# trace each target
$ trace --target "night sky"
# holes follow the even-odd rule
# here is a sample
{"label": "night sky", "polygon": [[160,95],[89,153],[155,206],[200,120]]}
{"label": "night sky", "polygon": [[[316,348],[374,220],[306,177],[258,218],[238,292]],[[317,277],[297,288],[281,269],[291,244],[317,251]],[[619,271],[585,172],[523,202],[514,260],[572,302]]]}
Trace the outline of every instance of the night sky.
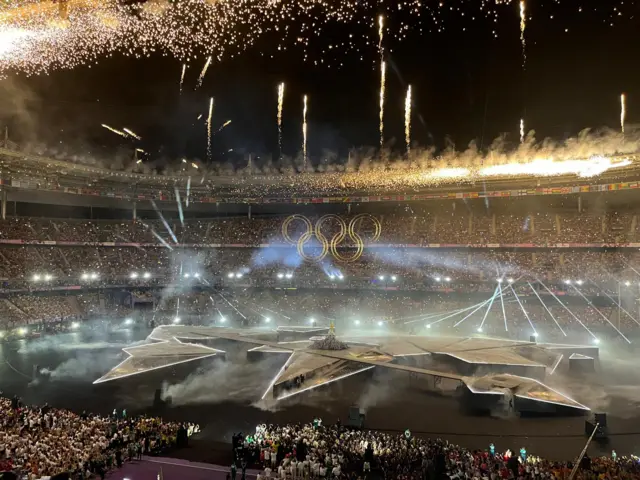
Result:
{"label": "night sky", "polygon": [[[240,56],[212,64],[200,89],[193,91],[205,58],[194,60],[187,71],[183,94],[179,95],[180,61],[157,54],[147,59],[126,58],[116,54],[94,66],[30,77],[15,75],[1,82],[0,121],[9,126],[10,138],[21,145],[41,143],[60,152],[95,156],[102,159],[131,158],[136,147],[149,151],[149,160],[174,161],[182,157],[206,159],[206,120],[209,97],[215,97],[213,130],[229,119],[232,123],[213,137],[213,160],[241,164],[246,153],[277,156],[276,91],[278,82],[286,82],[283,122],[283,153],[295,157],[301,145],[302,94],[309,94],[309,154],[314,164],[334,153],[345,157],[351,147],[378,146],[379,65],[376,41],[361,41],[364,29],[376,40],[376,10],[364,10],[361,23],[349,25],[327,24],[305,52],[300,46],[278,51],[276,34],[267,34]],[[478,10],[479,0],[445,0],[436,22],[425,14],[416,18],[400,12],[387,15],[385,46],[387,54],[386,136],[389,148],[400,154],[404,147],[404,100],[407,84],[413,87],[413,140],[422,146],[442,149],[451,144],[463,150],[473,139],[484,149],[503,132],[515,146],[519,141],[518,126],[521,116],[540,141],[546,136],[560,142],[586,128],[619,127],[621,92],[627,93],[627,122],[632,125],[640,113],[640,67],[637,59],[640,52],[640,13],[634,2],[613,0],[529,0],[527,6],[527,63],[523,71],[518,3],[499,7],[499,18],[486,17]],[[128,127],[143,137],[140,142],[126,140],[100,127],[102,123],[118,128]],[[400,34],[403,25],[412,26],[405,34]],[[290,35],[295,36],[296,25],[290,25]]]}

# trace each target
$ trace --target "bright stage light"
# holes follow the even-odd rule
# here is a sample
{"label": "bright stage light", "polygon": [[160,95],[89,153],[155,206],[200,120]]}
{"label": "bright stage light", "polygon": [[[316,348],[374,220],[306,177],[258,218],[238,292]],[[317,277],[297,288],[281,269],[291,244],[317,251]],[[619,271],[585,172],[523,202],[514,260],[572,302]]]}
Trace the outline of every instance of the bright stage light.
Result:
{"label": "bright stage light", "polygon": [[195,273],[194,276],[195,278],[199,278],[200,276],[200,274],[199,273]]}
{"label": "bright stage light", "polygon": [[356,326],[360,325],[360,320],[355,320],[354,323]]}
{"label": "bright stage light", "polygon": [[81,275],[81,279],[83,280],[87,280],[89,277],[90,276],[86,273],[84,273]]}
{"label": "bright stage light", "polygon": [[397,279],[397,278],[394,274],[392,277],[391,275],[391,279],[394,283]]}
{"label": "bright stage light", "polygon": [[243,274],[241,273],[237,273],[236,276],[236,278],[242,278],[243,276]]}
{"label": "bright stage light", "polygon": [[537,332],[533,332],[533,336],[537,338],[539,335]]}
{"label": "bright stage light", "polygon": [[47,274],[44,276],[44,280],[47,281],[49,281],[53,279],[53,276],[49,274]]}
{"label": "bright stage light", "polygon": [[73,329],[77,329],[79,327],[79,323],[78,322],[74,322],[71,324],[71,328]]}
{"label": "bright stage light", "polygon": [[509,284],[513,284],[514,283],[514,279],[512,278],[510,278],[507,280]]}
{"label": "bright stage light", "polygon": [[583,281],[582,280],[578,280],[576,281],[577,285],[582,285],[583,283]]}
{"label": "bright stage light", "polygon": [[332,274],[328,276],[330,277],[329,278],[332,280],[336,277]]}
{"label": "bright stage light", "polygon": [[222,323],[226,322],[226,318],[223,316],[220,317],[220,322]]}
{"label": "bright stage light", "polygon": [[477,330],[478,333],[482,333],[483,330],[480,326]]}
{"label": "bright stage light", "polygon": [[451,282],[451,277],[445,277],[445,282]]}
{"label": "bright stage light", "polygon": [[99,276],[98,274],[94,272],[94,273],[91,274],[90,277],[92,280],[96,280]]}
{"label": "bright stage light", "polygon": [[630,286],[631,283],[629,281],[625,281],[624,284],[626,286]]}
{"label": "bright stage light", "polygon": [[293,275],[292,273],[288,273],[284,276],[288,279],[290,279],[294,276]]}
{"label": "bright stage light", "polygon": [[278,279],[280,279],[284,278],[284,274],[282,273],[278,273],[277,276]]}
{"label": "bright stage light", "polygon": [[151,278],[151,274],[149,272],[145,272],[143,275],[144,278],[147,279]]}
{"label": "bright stage light", "polygon": [[37,281],[36,282],[41,280],[41,279],[40,275],[36,274],[34,274],[32,278],[33,281]]}
{"label": "bright stage light", "polygon": [[342,280],[344,279],[344,275],[340,273],[339,275],[338,273],[338,277],[341,281]]}
{"label": "bright stage light", "polygon": [[441,278],[439,277],[435,277],[435,281],[438,282],[442,281],[441,280]]}
{"label": "bright stage light", "polygon": [[503,281],[503,280],[502,278],[498,278],[497,281],[500,285]]}
{"label": "bright stage light", "polygon": [[266,323],[270,323],[271,321],[272,320],[268,317],[265,317],[265,321]]}
{"label": "bright stage light", "polygon": [[28,332],[27,328],[26,328],[23,327],[18,329],[18,333],[23,336],[27,334]]}
{"label": "bright stage light", "polygon": [[598,338],[594,338],[593,341],[593,343],[597,345],[600,344],[600,340]]}
{"label": "bright stage light", "polygon": [[134,322],[133,321],[131,318],[127,318],[127,320],[126,318],[124,322],[125,324],[126,325],[130,325]]}
{"label": "bright stage light", "polygon": [[190,274],[188,273],[186,273],[182,276],[185,278],[189,278],[190,276]]}
{"label": "bright stage light", "polygon": [[378,326],[381,326],[379,327],[383,326],[383,321],[378,321]]}
{"label": "bright stage light", "polygon": [[314,325],[315,323],[315,319],[313,318],[312,317],[309,321],[310,324]]}
{"label": "bright stage light", "polygon": [[432,328],[431,327],[431,324],[427,324],[426,327],[428,329]]}
{"label": "bright stage light", "polygon": [[180,317],[175,317],[173,321],[174,324],[180,323],[181,320]]}
{"label": "bright stage light", "polygon": [[138,274],[136,272],[132,272],[130,275],[131,280],[132,279],[136,279],[138,278]]}
{"label": "bright stage light", "polygon": [[567,280],[564,280],[564,283],[568,285],[569,285],[573,282],[569,279],[565,279]]}
{"label": "bright stage light", "polygon": [[2,331],[0,331],[0,338],[3,338],[4,336],[4,332]]}
{"label": "bright stage light", "polygon": [[380,279],[378,280],[384,281],[385,277],[384,275],[380,275],[378,278]]}
{"label": "bright stage light", "polygon": [[236,275],[232,272],[229,272],[227,276],[229,277],[227,278],[234,278],[235,276]]}

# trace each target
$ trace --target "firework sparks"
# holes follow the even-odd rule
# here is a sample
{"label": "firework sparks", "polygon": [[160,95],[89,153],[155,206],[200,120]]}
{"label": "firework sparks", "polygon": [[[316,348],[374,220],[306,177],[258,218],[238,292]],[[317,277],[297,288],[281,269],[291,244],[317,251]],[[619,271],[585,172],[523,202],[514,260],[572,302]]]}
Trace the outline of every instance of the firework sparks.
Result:
{"label": "firework sparks", "polygon": [[405,102],[405,139],[406,145],[407,155],[408,157],[410,153],[411,139],[411,118],[412,98],[412,94],[411,85],[408,85],[407,92]]}
{"label": "firework sparks", "polygon": [[278,133],[278,137],[279,157],[282,158],[282,117],[284,96],[285,86],[284,81],[278,85],[278,96],[277,117]]}
{"label": "firework sparks", "polygon": [[522,118],[521,117],[519,126],[520,138],[520,142],[521,144],[524,143],[525,136],[525,132],[524,119]]}
{"label": "firework sparks", "polygon": [[182,93],[184,80],[187,66],[186,64],[183,64],[182,69],[179,86],[179,90],[181,94]]}
{"label": "firework sparks", "polygon": [[526,23],[526,7],[525,0],[520,0],[520,38],[522,46],[523,69],[525,67],[526,61],[526,41],[525,37]]}
{"label": "firework sparks", "polygon": [[302,127],[303,139],[303,146],[302,144],[303,152],[303,159],[306,166],[307,158],[307,102],[308,98],[307,95],[304,95],[303,100],[303,123]]}
{"label": "firework sparks", "polygon": [[626,95],[623,93],[620,98],[621,102],[621,108],[620,119],[621,131],[624,135],[625,131],[626,111]]}
{"label": "firework sparks", "polygon": [[385,101],[386,79],[386,62],[382,61],[381,64],[381,70],[379,108],[379,122],[380,144],[380,150],[382,151],[384,144],[384,107]]}
{"label": "firework sparks", "polygon": [[128,136],[127,133],[124,132],[109,126],[110,125],[102,124],[101,125],[102,127],[116,134],[125,138],[129,137]]}
{"label": "firework sparks", "polygon": [[211,130],[213,110],[214,103],[214,99],[215,98],[211,97],[209,107],[209,111],[207,121],[207,156],[210,160],[211,156],[211,136],[212,131]]}
{"label": "firework sparks", "polygon": [[199,114],[197,118],[197,120],[200,120],[201,119],[203,115],[201,114]]}
{"label": "firework sparks", "polygon": [[200,87],[202,84],[205,76],[210,65],[212,60],[212,56],[209,56],[198,78],[196,89]]}
{"label": "firework sparks", "polygon": [[124,132],[137,140],[141,140],[141,137],[129,129],[125,127],[123,130]]}
{"label": "firework sparks", "polygon": [[216,132],[217,133],[224,129],[227,126],[233,122],[231,120],[227,120],[220,126]]}

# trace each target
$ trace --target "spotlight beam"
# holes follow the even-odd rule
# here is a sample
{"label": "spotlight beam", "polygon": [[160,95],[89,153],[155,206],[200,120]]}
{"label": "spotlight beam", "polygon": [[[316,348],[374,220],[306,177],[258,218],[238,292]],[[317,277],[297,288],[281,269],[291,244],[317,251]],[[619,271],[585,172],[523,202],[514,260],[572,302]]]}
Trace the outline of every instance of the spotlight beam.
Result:
{"label": "spotlight beam", "polygon": [[244,319],[246,319],[246,316],[237,308],[227,299],[222,294],[218,292],[218,295],[233,309]]}
{"label": "spotlight beam", "polygon": [[545,284],[538,279],[536,279],[553,297],[579,324],[591,335],[593,339],[597,340],[597,338],[589,328],[564,304]]}
{"label": "spotlight beam", "polygon": [[[498,284],[495,289],[493,295],[490,300],[487,310],[486,310],[479,328],[481,330],[486,320],[494,302],[498,292],[502,293],[502,288],[501,290],[500,284]],[[458,323],[462,323],[462,320],[461,322]]]}
{"label": "spotlight beam", "polygon": [[530,282],[527,282],[529,286],[540,302],[547,312],[551,317],[561,331],[566,338],[567,335],[565,331],[564,331],[554,316],[543,301],[539,295],[533,287]]}
{"label": "spotlight beam", "polygon": [[[476,305],[479,305],[461,320],[455,324],[454,323],[454,327],[458,326],[460,324],[486,305],[490,302],[492,301],[493,295],[492,297],[479,304]],[[441,320],[433,323],[437,323],[445,319],[441,319]]]}
{"label": "spotlight beam", "polygon": [[528,314],[524,308],[518,296],[513,288],[511,284],[509,286],[511,289],[518,303],[529,323],[534,333],[537,333],[536,329],[531,320]]}
{"label": "spotlight beam", "polygon": [[636,323],[640,326],[640,322],[633,317],[627,310],[623,308],[621,304],[619,303],[611,296],[601,287],[592,280],[590,279],[586,279],[602,291],[604,294],[606,296],[630,318]]}
{"label": "spotlight beam", "polygon": [[598,309],[594,306],[592,302],[576,287],[573,284],[571,285],[574,289],[592,308],[608,323],[615,329],[618,334],[630,344],[632,343],[606,316]]}
{"label": "spotlight beam", "polygon": [[151,200],[151,203],[154,209],[157,213],[163,224],[172,238],[175,244],[179,243],[178,242],[177,238],[164,217],[158,208],[154,200]]}
{"label": "spotlight beam", "polygon": [[[471,306],[460,309],[452,310],[443,312],[428,314],[421,315],[419,318],[405,322],[403,323],[408,324],[417,322],[421,322],[425,320],[432,320],[432,319],[453,314],[463,313],[474,308],[478,305],[482,305],[486,304],[486,301]],[[411,317],[404,317],[407,318],[413,318]]]}
{"label": "spotlight beam", "polygon": [[177,205],[178,206],[179,218],[182,226],[184,227],[184,218],[182,205],[179,191],[177,185],[174,189]]}
{"label": "spotlight beam", "polygon": [[505,330],[507,332],[508,332],[507,319],[505,310],[504,301],[503,299],[504,295],[502,291],[500,293],[500,297],[501,307],[503,315]]}

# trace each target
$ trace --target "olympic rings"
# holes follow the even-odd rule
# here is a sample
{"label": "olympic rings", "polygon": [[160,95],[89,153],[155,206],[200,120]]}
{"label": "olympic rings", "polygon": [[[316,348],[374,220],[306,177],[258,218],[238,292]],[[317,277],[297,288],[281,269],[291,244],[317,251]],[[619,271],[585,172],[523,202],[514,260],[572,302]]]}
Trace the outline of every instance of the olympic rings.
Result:
{"label": "olympic rings", "polygon": [[[302,258],[312,261],[320,261],[330,253],[336,260],[346,263],[353,262],[359,259],[364,251],[364,240],[356,230],[366,220],[370,221],[373,227],[373,232],[370,241],[375,242],[380,238],[382,226],[377,218],[369,214],[359,214],[352,218],[348,224],[339,215],[331,214],[322,216],[314,225],[306,216],[295,214],[286,218],[282,225],[282,235],[286,242],[297,247],[297,251]],[[295,221],[304,223],[305,230],[297,240],[293,239],[289,232],[290,225]],[[305,246],[314,236],[320,244],[320,251],[316,254],[309,254],[305,252]],[[354,248],[355,252],[351,255],[345,255],[337,249],[348,236],[352,243],[349,247]],[[338,230],[329,241],[323,232],[323,228],[328,222],[337,224]]]}

